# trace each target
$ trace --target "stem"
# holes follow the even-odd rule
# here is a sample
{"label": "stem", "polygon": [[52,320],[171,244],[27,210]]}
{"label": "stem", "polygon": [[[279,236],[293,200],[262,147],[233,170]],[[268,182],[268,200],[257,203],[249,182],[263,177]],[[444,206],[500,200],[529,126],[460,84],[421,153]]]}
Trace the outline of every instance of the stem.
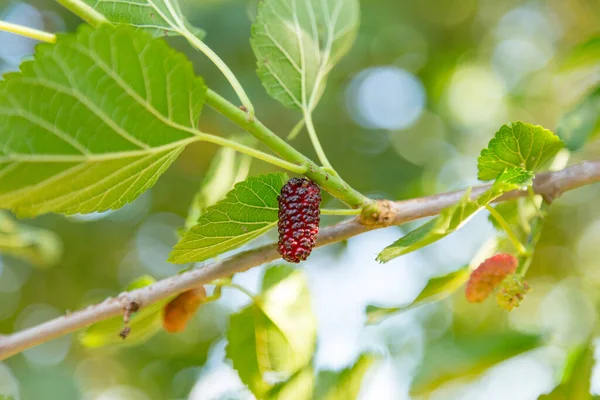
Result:
{"label": "stem", "polygon": [[549,209],[550,205],[549,203],[543,202],[540,208],[540,215],[534,220],[530,234],[526,245],[527,255],[520,258],[519,266],[516,273],[522,277],[524,277],[532,263],[533,255],[536,246],[541,236],[542,229],[544,224],[546,215]]}
{"label": "stem", "polygon": [[353,216],[362,214],[360,209],[321,209],[320,212],[321,215],[343,216]]}
{"label": "stem", "polygon": [[195,47],[207,56],[226,78],[236,93],[242,104],[245,107],[248,114],[247,118],[251,120],[254,119],[254,115],[255,113],[254,108],[250,100],[239,81],[237,79],[234,74],[221,58],[209,47],[205,43],[190,32],[185,28],[181,28],[180,34],[186,38],[191,45]]}
{"label": "stem", "polygon": [[288,135],[286,139],[289,141],[294,140],[302,131],[305,125],[305,120],[301,119],[292,129]]}
{"label": "stem", "polygon": [[490,205],[486,205],[485,207],[503,229],[505,231],[513,245],[521,256],[528,254],[527,250],[517,237],[513,230],[512,230],[510,226],[498,211]]}
{"label": "stem", "polygon": [[33,39],[49,43],[55,43],[56,39],[56,35],[50,33],[35,29],[19,25],[14,24],[4,21],[0,21],[0,31],[4,31],[27,37]]}
{"label": "stem", "polygon": [[227,284],[220,285],[226,287],[227,287],[239,290],[241,292],[247,295],[252,301],[256,303],[256,296],[251,292],[242,286],[234,283],[227,283]]}
{"label": "stem", "polygon": [[91,25],[96,28],[103,24],[109,23],[109,21],[101,14],[87,4],[80,0],[55,0],[60,4],[66,8],[73,13],[77,15],[85,21]]}
{"label": "stem", "polygon": [[279,158],[239,143],[234,141],[210,134],[201,133],[197,135],[199,140],[231,148],[239,152],[253,157],[276,166],[298,174],[305,174],[308,170],[308,165],[299,165],[283,160]]}
{"label": "stem", "polygon": [[313,123],[312,116],[311,112],[304,110],[304,119],[306,123],[306,127],[313,146],[322,165],[324,167],[332,171],[335,171],[328,160],[320,142]]}
{"label": "stem", "polygon": [[298,165],[305,165],[309,168],[305,175],[318,184],[324,189],[353,208],[358,208],[373,201],[349,186],[347,183],[338,176],[325,171],[301,153],[296,150],[257,120],[247,120],[247,114],[210,89],[207,92],[207,104],[227,118],[229,119],[254,136],[281,157],[290,162]]}

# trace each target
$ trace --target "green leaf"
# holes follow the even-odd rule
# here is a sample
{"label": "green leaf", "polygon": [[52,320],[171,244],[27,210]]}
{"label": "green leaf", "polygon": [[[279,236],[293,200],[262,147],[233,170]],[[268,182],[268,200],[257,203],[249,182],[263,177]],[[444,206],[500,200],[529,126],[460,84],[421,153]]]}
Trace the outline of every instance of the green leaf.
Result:
{"label": "green leaf", "polygon": [[188,30],[200,38],[204,37],[204,31],[194,27],[189,23],[181,9],[178,0],[82,0],[86,3],[102,14],[110,21],[114,23],[130,25],[147,31],[155,36],[176,35],[180,35],[183,30]]}
{"label": "green leaf", "polygon": [[592,370],[594,366],[594,350],[592,342],[584,345],[578,346],[569,353],[561,382],[550,394],[540,396],[539,400],[581,400],[598,399],[600,396],[594,396],[590,395]]}
{"label": "green leaf", "polygon": [[542,337],[534,335],[527,335],[510,331],[499,333],[488,332],[484,333],[465,333],[450,331],[435,342],[427,344],[425,355],[420,368],[414,379],[411,394],[415,396],[424,395],[455,379],[462,379],[477,376],[489,368],[505,360],[538,347],[542,344]]}
{"label": "green leaf", "polygon": [[[145,342],[160,330],[162,326],[162,310],[171,299],[169,298],[144,307],[130,317],[129,326],[131,330],[126,339],[122,339],[119,334],[124,327],[123,316],[116,317],[94,324],[83,331],[79,336],[79,340],[82,345],[89,348],[97,348],[112,345],[130,346],[137,345]],[[148,286],[156,282],[156,280],[150,276],[142,276],[129,284],[125,290],[129,291]]]}
{"label": "green leaf", "polygon": [[21,224],[14,220],[8,213],[0,212],[0,254],[6,255],[22,259],[37,267],[41,268],[54,266],[59,262],[62,256],[63,247],[60,238],[53,232],[46,230]]}
{"label": "green leaf", "polygon": [[517,122],[502,126],[489,143],[487,148],[482,151],[478,161],[478,178],[484,181],[496,179],[505,169],[512,167],[519,167],[531,172],[535,172],[553,158],[564,145],[560,138],[550,131],[541,127],[521,122]]}
{"label": "green leaf", "polygon": [[276,385],[265,395],[264,399],[269,400],[313,400],[313,391],[315,380],[313,369],[309,366],[300,370],[287,381]]}
{"label": "green leaf", "polygon": [[362,354],[353,366],[340,372],[328,371],[322,371],[318,373],[316,388],[312,398],[322,400],[354,400],[358,398],[363,379],[366,373],[376,360],[373,355]]}
{"label": "green leaf", "polygon": [[[220,147],[215,156],[212,160],[210,166],[190,207],[186,221],[186,228],[190,228],[198,223],[200,215],[204,214],[209,207],[215,205],[218,201],[222,200],[233,187],[237,183],[245,180],[249,171],[252,159],[249,155],[242,154],[229,147]],[[254,138],[248,135],[235,135],[230,138],[233,141],[246,145],[254,144]]]}
{"label": "green leaf", "polygon": [[567,148],[572,151],[580,150],[587,142],[597,137],[600,132],[600,87],[587,96],[584,100],[560,119],[557,130],[557,135],[564,141]]}
{"label": "green leaf", "polygon": [[277,0],[266,0],[260,3],[256,20],[252,27],[252,47],[257,58],[258,74],[268,93],[287,107],[310,111],[315,108],[325,88],[327,75],[333,67],[348,51],[356,38],[359,22],[359,2],[355,0],[307,0],[303,1]]}
{"label": "green leaf", "polygon": [[[251,305],[232,315],[227,336],[228,340],[227,355],[232,361],[242,380],[258,398],[263,398],[275,385],[277,381],[286,381],[309,364],[315,348],[316,338],[316,320],[310,305],[310,297],[304,273],[286,266],[267,269],[262,285],[268,288]],[[284,269],[293,271],[285,274]]]}
{"label": "green leaf", "polygon": [[385,308],[372,305],[367,305],[366,310],[368,324],[373,324],[379,322],[384,318],[402,311],[406,311],[425,304],[428,304],[442,300],[446,298],[455,292],[469,279],[470,273],[469,265],[443,276],[436,277],[429,280],[427,284],[417,297],[410,303],[404,306],[389,308]]}
{"label": "green leaf", "polygon": [[592,66],[600,62],[600,37],[594,37],[575,47],[567,56],[564,61],[561,70],[566,71],[578,68],[582,68]]}
{"label": "green leaf", "polygon": [[177,263],[200,262],[236,248],[247,242],[260,236],[276,226],[278,218],[278,197],[281,189],[288,179],[287,174],[280,173],[251,177],[239,183],[227,194],[226,198],[208,209],[199,219],[198,224],[189,230],[174,248],[169,257],[170,262]]}
{"label": "green leaf", "polygon": [[378,255],[377,260],[381,262],[387,262],[395,258],[420,249],[441,239],[461,228],[466,222],[487,205],[504,193],[531,185],[533,174],[519,167],[512,167],[502,171],[490,189],[483,193],[476,200],[471,200],[471,189],[467,190],[464,196],[455,204],[441,211],[439,215],[406,235],[385,249]]}
{"label": "green leaf", "polygon": [[34,61],[22,63],[21,72],[6,74],[0,86],[0,208],[11,209],[21,216],[33,216],[48,212],[71,214],[101,211],[118,208],[133,200],[150,187],[175,159],[188,143],[198,140],[196,124],[204,102],[206,88],[201,78],[194,77],[191,63],[182,55],[169,48],[164,41],[152,39],[147,33],[127,27],[114,28],[107,26],[96,30],[83,26],[76,35],[60,35],[55,45],[43,44],[38,46]]}

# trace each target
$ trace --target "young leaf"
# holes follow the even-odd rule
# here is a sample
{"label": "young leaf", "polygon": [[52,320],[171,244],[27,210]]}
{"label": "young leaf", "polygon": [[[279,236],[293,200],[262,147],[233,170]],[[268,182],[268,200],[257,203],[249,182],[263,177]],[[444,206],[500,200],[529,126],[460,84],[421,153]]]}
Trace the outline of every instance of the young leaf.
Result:
{"label": "young leaf", "polygon": [[565,59],[562,66],[562,70],[566,71],[578,68],[582,68],[591,66],[600,62],[600,37],[594,37],[575,47]]}
{"label": "young leaf", "polygon": [[[271,268],[267,271],[263,280],[270,283],[267,290],[260,295],[253,304],[231,316],[228,334],[227,356],[231,359],[242,380],[258,398],[263,398],[273,388],[276,381],[286,381],[300,370],[305,368],[312,358],[316,341],[316,321],[310,305],[310,296],[303,272],[286,266]],[[292,273],[282,273],[282,269],[290,269]],[[273,276],[281,278],[279,282]]]}
{"label": "young leaf", "polygon": [[387,262],[397,257],[414,251],[431,244],[459,229],[473,216],[491,202],[502,195],[503,193],[531,185],[533,174],[519,167],[512,167],[501,172],[491,188],[474,200],[470,200],[471,194],[469,189],[459,202],[441,211],[439,215],[406,235],[385,249],[378,255],[377,260],[381,262]]}
{"label": "young leaf", "polygon": [[186,29],[190,31],[200,38],[204,37],[204,31],[194,27],[187,21],[180,7],[179,0],[132,0],[128,1],[118,0],[82,0],[86,3],[102,14],[111,22],[116,23],[130,25],[147,31],[155,36],[165,36],[180,35],[181,29]]}
{"label": "young leaf", "polygon": [[226,198],[208,209],[199,219],[198,224],[189,230],[174,248],[169,257],[170,262],[177,263],[200,262],[236,248],[249,241],[256,238],[276,226],[278,218],[278,197],[281,189],[288,179],[287,175],[280,173],[251,177],[239,183],[227,194]]}
{"label": "young leaf", "polygon": [[62,253],[62,243],[59,237],[52,232],[47,230],[20,224],[4,212],[0,212],[0,254],[16,257],[24,260],[40,268],[53,266],[61,259]]}
{"label": "young leaf", "polygon": [[487,148],[482,151],[478,161],[478,178],[484,181],[496,179],[505,169],[512,167],[519,167],[529,171],[534,172],[555,156],[564,145],[560,138],[550,131],[541,127],[521,122],[518,122],[502,126],[489,143]]}
{"label": "young leaf", "polygon": [[556,134],[564,141],[567,148],[572,151],[580,150],[588,141],[594,139],[600,131],[600,87],[591,93],[579,104],[560,119]]}
{"label": "young leaf", "polygon": [[[128,346],[137,345],[145,342],[161,329],[162,325],[162,308],[172,299],[170,298],[149,305],[132,314],[129,324],[130,332],[126,339],[122,339],[119,334],[124,327],[123,316],[116,317],[94,324],[83,331],[80,335],[79,340],[82,345],[89,348],[95,348],[113,345],[123,345]],[[125,290],[129,291],[137,289],[153,284],[157,281],[149,276],[142,276],[129,284]]]}
{"label": "young leaf", "polygon": [[[188,229],[197,224],[200,216],[211,206],[222,200],[235,184],[246,179],[252,159],[250,156],[240,153],[229,147],[221,147],[211,162],[209,169],[201,184],[200,189],[196,195],[190,207],[186,221],[186,226]],[[248,145],[254,142],[253,138],[248,135],[235,135],[230,139],[237,142]]]}
{"label": "young leaf", "polygon": [[359,22],[359,2],[355,0],[266,0],[260,4],[256,20],[252,28],[252,47],[257,58],[258,74],[268,93],[287,107],[310,111],[315,108],[325,87],[327,75],[336,63],[345,55],[352,45],[357,34]]}
{"label": "young leaf", "polygon": [[321,371],[318,375],[313,399],[328,400],[342,400],[357,399],[362,385],[364,376],[376,360],[375,356],[362,354],[353,366],[340,372],[326,371]]}
{"label": "young leaf", "polygon": [[21,72],[7,74],[0,84],[0,208],[10,209],[22,216],[33,216],[49,212],[72,214],[116,209],[131,201],[152,186],[188,143],[197,140],[195,127],[204,102],[206,88],[201,78],[194,77],[191,63],[184,56],[170,49],[163,40],[154,40],[146,33],[129,27],[92,29],[84,25],[77,34],[60,36],[55,45],[45,44],[38,46],[34,61],[22,63]]}
{"label": "young leaf", "polygon": [[373,324],[378,322],[382,319],[396,313],[409,310],[422,305],[431,303],[442,300],[446,298],[458,290],[469,279],[470,271],[468,265],[460,269],[443,276],[436,277],[429,280],[427,284],[418,296],[409,304],[403,306],[390,308],[384,308],[372,305],[368,305],[366,308],[367,319],[369,324]]}

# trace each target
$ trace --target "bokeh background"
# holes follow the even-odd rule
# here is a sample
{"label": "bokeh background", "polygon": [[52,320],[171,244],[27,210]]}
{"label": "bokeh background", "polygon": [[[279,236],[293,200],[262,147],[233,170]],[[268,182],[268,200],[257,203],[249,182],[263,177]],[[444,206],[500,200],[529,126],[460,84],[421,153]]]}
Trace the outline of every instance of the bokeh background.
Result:
{"label": "bokeh background", "polygon": [[[476,185],[476,157],[502,123],[520,120],[555,129],[560,118],[600,79],[600,70],[592,68],[567,74],[560,72],[561,58],[575,45],[599,32],[600,3],[595,0],[372,0],[362,1],[362,26],[355,46],[331,74],[325,94],[315,114],[315,122],[330,161],[354,187],[374,197],[403,199]],[[496,234],[486,215],[478,215],[464,229],[434,245],[384,265],[374,262],[376,253],[412,227],[379,230],[318,251],[302,267],[307,273],[320,332],[315,362],[317,368],[340,369],[352,364],[359,353],[368,348],[384,355],[383,361],[367,375],[360,399],[408,399],[412,383],[433,399],[533,399],[552,390],[560,381],[570,349],[595,338],[599,304],[600,273],[597,242],[600,235],[600,210],[597,205],[600,186],[590,186],[565,195],[553,205],[527,279],[533,289],[519,309],[510,314],[498,308],[493,300],[480,305],[467,304],[461,290],[449,300],[402,313],[373,326],[365,326],[366,304],[399,305],[411,302],[431,277],[450,272],[470,262],[480,247]],[[154,188],[123,209],[114,212],[70,217],[48,215],[25,223],[54,231],[63,243],[64,255],[54,268],[39,268],[13,257],[0,257],[0,334],[13,332],[113,295],[138,276],[148,274],[158,279],[176,274],[181,268],[165,261],[216,148],[199,143],[188,148]],[[244,295],[226,289],[222,299],[203,307],[186,332],[174,336],[161,332],[142,346],[88,349],[80,345],[74,333],[0,362],[0,388],[18,387],[21,399],[98,399],[107,400],[186,399],[249,399],[235,371],[224,358],[224,338],[229,313],[248,303]],[[255,74],[255,61],[248,40],[257,2],[242,0],[188,0],[183,4],[190,21],[207,31],[206,42],[231,66],[254,102],[259,118],[281,136],[285,136],[301,117],[268,97]],[[49,0],[16,1],[0,0],[0,19],[54,32],[72,31],[82,22]],[[0,32],[0,72],[12,71],[34,52],[34,41]],[[211,88],[234,100],[234,94],[216,68],[179,38],[168,38],[171,45],[188,55]],[[226,136],[239,130],[207,108],[201,122],[203,130]],[[257,291],[263,267],[236,276],[235,281],[253,291]],[[305,133],[293,142],[302,152],[314,155]],[[570,160],[598,157],[600,147],[592,145]],[[593,369],[592,391],[600,395],[600,370]],[[273,171],[269,165],[253,162],[250,174]],[[271,242],[273,234],[259,241]],[[330,198],[325,205],[338,206]]]}

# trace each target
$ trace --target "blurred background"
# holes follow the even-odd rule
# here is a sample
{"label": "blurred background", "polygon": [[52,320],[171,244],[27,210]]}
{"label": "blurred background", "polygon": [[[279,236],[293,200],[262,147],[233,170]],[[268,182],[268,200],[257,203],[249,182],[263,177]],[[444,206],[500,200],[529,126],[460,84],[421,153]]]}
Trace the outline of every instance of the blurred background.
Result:
{"label": "blurred background", "polygon": [[[555,130],[560,118],[600,79],[600,69],[592,68],[567,74],[559,72],[561,59],[571,48],[599,32],[600,3],[595,0],[371,0],[362,2],[362,24],[356,44],[330,75],[327,90],[315,113],[315,123],[330,161],[351,185],[370,196],[403,199],[477,185],[476,158],[502,123],[520,120]],[[599,186],[590,186],[562,196],[552,208],[527,279],[533,290],[512,314],[498,308],[493,300],[477,305],[467,304],[462,289],[449,299],[390,317],[378,324],[366,326],[365,305],[397,306],[411,302],[431,277],[451,272],[470,262],[479,248],[496,235],[485,214],[474,218],[464,229],[425,249],[383,265],[374,262],[376,254],[413,226],[375,231],[317,251],[301,268],[306,271],[319,330],[315,367],[338,370],[351,364],[365,348],[385,356],[366,376],[359,399],[405,399],[423,396],[433,399],[534,399],[558,385],[572,349],[595,339],[599,304],[600,273],[597,242],[600,232]],[[217,147],[199,143],[189,147],[153,188],[127,207],[114,212],[68,217],[49,215],[25,223],[54,232],[51,254],[64,250],[54,268],[44,268],[42,263],[9,256],[0,257],[0,333],[11,333],[119,293],[132,280],[146,273],[160,280],[182,269],[165,261]],[[184,334],[171,335],[159,332],[143,345],[85,349],[74,334],[46,343],[0,363],[0,388],[9,394],[18,392],[21,399],[188,399],[203,400],[252,398],[223,354],[229,313],[248,303],[246,296],[227,289],[220,301],[203,306]],[[267,95],[255,73],[255,61],[248,39],[257,4],[254,0],[188,0],[182,4],[190,21],[207,32],[206,42],[231,66],[254,102],[260,120],[284,137],[301,118],[297,112],[286,109]],[[0,19],[53,32],[73,31],[81,21],[49,0],[14,1],[0,0]],[[0,72],[13,71],[34,52],[34,41],[0,32]],[[233,100],[235,95],[215,67],[180,38],[168,38],[172,46],[188,55],[211,88]],[[202,130],[226,136],[239,131],[207,107],[201,120]],[[263,266],[237,276],[234,281],[257,292]],[[301,152],[315,156],[305,133],[292,142]],[[570,160],[598,158],[600,147],[593,144]],[[270,166],[254,161],[250,175],[272,171]],[[600,369],[592,372],[592,391],[600,395]],[[258,240],[263,243],[275,240],[274,234]],[[340,206],[326,197],[325,206]]]}

